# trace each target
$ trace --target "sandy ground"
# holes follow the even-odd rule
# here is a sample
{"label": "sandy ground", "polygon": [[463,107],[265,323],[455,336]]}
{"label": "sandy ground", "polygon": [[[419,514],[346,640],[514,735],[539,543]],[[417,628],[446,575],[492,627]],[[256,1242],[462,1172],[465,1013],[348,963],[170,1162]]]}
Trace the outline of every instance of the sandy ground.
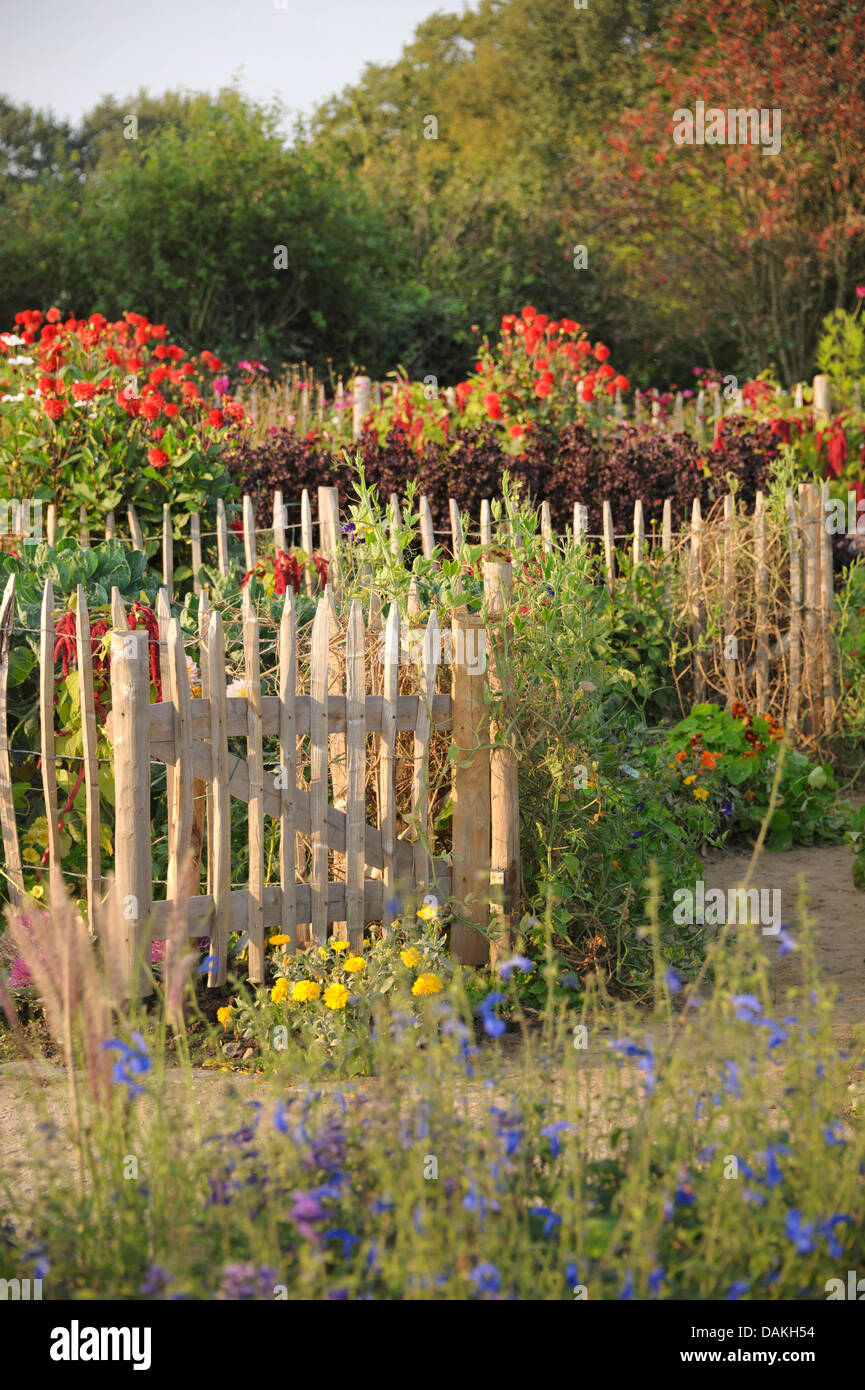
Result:
{"label": "sandy ground", "polygon": [[[851,875],[852,854],[845,846],[799,848],[783,854],[765,854],[754,876],[753,886],[780,889],[783,919],[796,939],[797,911],[803,879],[806,886],[809,913],[816,919],[815,933],[821,965],[838,992],[835,1020],[840,1042],[850,1043],[854,1026],[865,1023],[865,895],[854,888]],[[17,1188],[28,1187],[20,1169],[36,1163],[44,1138],[40,1127],[49,1119],[63,1126],[69,1112],[67,1084],[63,1070],[47,1063],[38,1063],[38,1100],[34,1100],[33,1072],[24,1062],[0,1065],[0,1174],[18,1170]],[[261,1084],[256,1077],[200,1069],[195,1072],[194,1097],[205,1131],[238,1121],[242,1105]],[[748,869],[749,855],[717,853],[704,858],[705,888],[727,888],[741,883]],[[789,986],[798,983],[798,954],[779,955],[777,938],[763,937],[779,1001]],[[166,1083],[179,1102],[182,1079],[174,1073]],[[600,1060],[598,1052],[584,1054],[587,1071],[594,1072]],[[504,1040],[513,1044],[515,1065],[519,1065],[519,1039]],[[603,1083],[600,1071],[590,1090]],[[361,1086],[377,1084],[360,1081]]]}

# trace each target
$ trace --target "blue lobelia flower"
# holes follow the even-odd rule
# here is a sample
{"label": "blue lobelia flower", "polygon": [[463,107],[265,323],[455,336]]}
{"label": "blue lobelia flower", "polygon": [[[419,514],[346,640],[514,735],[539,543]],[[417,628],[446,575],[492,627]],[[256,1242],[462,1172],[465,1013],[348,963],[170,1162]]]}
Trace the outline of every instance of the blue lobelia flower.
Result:
{"label": "blue lobelia flower", "polygon": [[562,1217],[551,1209],[547,1207],[537,1207],[532,1209],[532,1215],[542,1218],[544,1221],[543,1233],[545,1237],[550,1237],[557,1229],[561,1225]]}
{"label": "blue lobelia flower", "polygon": [[541,1135],[550,1139],[550,1151],[553,1158],[558,1157],[561,1151],[561,1144],[559,1140],[559,1134],[566,1132],[570,1132],[572,1126],[566,1121],[559,1121],[542,1127],[540,1131]]}
{"label": "blue lobelia flower", "polygon": [[508,960],[503,962],[497,967],[505,981],[508,981],[514,970],[518,970],[523,973],[530,973],[534,968],[534,963],[524,955],[516,954]]}
{"label": "blue lobelia flower", "polygon": [[112,1081],[116,1084],[122,1084],[127,1086],[130,1099],[145,1090],[138,1082],[136,1078],[150,1070],[152,1065],[145,1040],[139,1032],[133,1032],[134,1047],[120,1040],[110,1040],[101,1044],[103,1049],[120,1051],[121,1055],[112,1070]]}
{"label": "blue lobelia flower", "polygon": [[816,1248],[812,1238],[815,1232],[815,1223],[804,1220],[800,1211],[794,1208],[787,1213],[785,1224],[785,1233],[788,1239],[794,1243],[797,1253],[804,1254],[813,1252]]}
{"label": "blue lobelia flower", "polygon": [[832,1146],[838,1146],[845,1145],[847,1141],[839,1126],[835,1122],[833,1124],[822,1128],[822,1134],[827,1145]]}
{"label": "blue lobelia flower", "polygon": [[495,1006],[503,1002],[506,996],[499,992],[491,992],[478,1006],[477,1011],[480,1015],[485,1033],[489,1036],[494,1037],[501,1036],[506,1030],[507,1024],[495,1012]]}
{"label": "blue lobelia flower", "polygon": [[750,1288],[749,1284],[742,1280],[737,1280],[731,1285],[726,1297],[726,1301],[736,1301],[742,1297],[745,1293],[749,1292]]}
{"label": "blue lobelia flower", "polygon": [[659,1294],[661,1285],[666,1281],[666,1274],[664,1270],[661,1266],[657,1266],[648,1276],[648,1282],[650,1293],[652,1298],[657,1298]]}
{"label": "blue lobelia flower", "polygon": [[501,1286],[501,1276],[496,1266],[489,1262],[482,1262],[469,1272],[469,1277],[475,1285],[479,1293],[498,1293]]}

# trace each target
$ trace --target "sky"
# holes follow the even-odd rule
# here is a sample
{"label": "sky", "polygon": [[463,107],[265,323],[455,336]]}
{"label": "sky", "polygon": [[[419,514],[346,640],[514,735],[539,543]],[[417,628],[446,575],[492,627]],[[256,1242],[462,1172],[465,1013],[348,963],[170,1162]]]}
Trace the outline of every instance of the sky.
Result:
{"label": "sky", "polygon": [[131,96],[143,87],[154,94],[178,87],[211,92],[237,78],[244,93],[266,102],[276,95],[294,112],[308,113],[314,105],[358,79],[365,64],[394,61],[420,21],[437,11],[463,13],[463,0],[145,0],[0,0],[0,29],[3,35],[0,92],[14,102],[48,110],[74,123],[104,95]]}

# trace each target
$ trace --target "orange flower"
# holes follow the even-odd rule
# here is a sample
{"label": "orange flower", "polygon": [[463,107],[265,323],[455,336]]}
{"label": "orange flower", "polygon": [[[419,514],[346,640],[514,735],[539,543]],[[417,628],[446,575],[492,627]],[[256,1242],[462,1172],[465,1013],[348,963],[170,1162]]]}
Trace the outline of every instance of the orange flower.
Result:
{"label": "orange flower", "polygon": [[683,749],[676,753],[675,758],[677,762],[681,762],[686,760],[688,755],[686,750]]}
{"label": "orange flower", "polygon": [[713,771],[717,765],[717,757],[721,756],[720,754],[715,756],[708,752],[704,751],[700,760],[700,766]]}

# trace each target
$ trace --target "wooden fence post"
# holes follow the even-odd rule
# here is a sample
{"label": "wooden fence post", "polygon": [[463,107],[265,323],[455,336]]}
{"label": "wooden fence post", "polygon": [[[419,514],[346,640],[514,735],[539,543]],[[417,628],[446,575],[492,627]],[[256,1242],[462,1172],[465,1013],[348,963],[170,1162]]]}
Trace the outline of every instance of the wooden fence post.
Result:
{"label": "wooden fence post", "polygon": [[217,542],[218,566],[220,574],[226,576],[230,573],[230,564],[228,546],[228,533],[227,522],[223,498],[217,498],[217,516],[216,520]]}
{"label": "wooden fence post", "polygon": [[423,493],[419,500],[419,521],[423,555],[426,560],[432,561],[435,545],[435,539],[432,514],[428,497]]}
{"label": "wooden fence post", "polygon": [[809,706],[806,729],[815,738],[820,736],[823,716],[823,683],[821,637],[820,556],[820,496],[817,484],[809,483],[799,485],[800,508],[803,536],[804,605],[805,608],[804,680]]}
{"label": "wooden fence post", "polygon": [[273,521],[274,557],[287,550],[285,523],[285,510],[282,490],[275,490],[273,500]]}
{"label": "wooden fence post", "polygon": [[127,516],[133,549],[142,553],[145,548],[143,533],[134,507],[131,503],[127,509]]}
{"label": "wooden fence post", "polygon": [[24,891],[23,870],[16,823],[8,739],[7,714],[7,696],[11,634],[15,618],[15,573],[8,578],[0,605],[0,816],[5,864],[5,876],[9,884],[10,900],[13,906],[20,904]]}
{"label": "wooden fence post", "polygon": [[699,497],[693,500],[690,538],[689,577],[693,654],[692,659],[694,698],[696,704],[704,702],[706,694],[706,680],[701,645],[705,627],[705,606],[702,591],[702,545],[703,525]]}
{"label": "wooden fence post", "polygon": [[480,521],[480,538],[482,546],[488,546],[492,544],[492,517],[490,503],[488,499],[481,500]]}
{"label": "wooden fence post", "polygon": [[453,558],[459,558],[463,543],[463,533],[460,512],[457,502],[453,498],[449,498],[449,514],[451,533]]}
{"label": "wooden fence post", "polygon": [[323,596],[319,599],[313,624],[310,666],[309,728],[310,772],[309,792],[311,853],[310,890],[310,921],[313,940],[323,946],[327,938],[328,851],[327,830],[328,795],[328,744],[327,727],[329,626],[330,618],[328,600]]}
{"label": "wooden fence post", "polygon": [[[168,900],[176,901],[184,884],[183,871],[187,856],[195,851],[194,840],[195,806],[194,749],[188,670],[180,625],[177,619],[170,619],[167,636],[168,662],[163,674],[165,700],[173,706],[175,761],[173,772],[173,803],[169,816],[169,852],[166,894]],[[180,905],[186,913],[187,901]]]}
{"label": "wooden fence post", "polygon": [[303,489],[301,497],[301,548],[309,558],[309,562],[305,566],[305,590],[308,595],[313,594],[314,586],[311,561],[314,553],[313,525],[310,495],[307,489]]}
{"label": "wooden fence post", "polygon": [[150,671],[148,635],[145,629],[112,631],[111,682],[115,788],[115,858],[117,890],[126,933],[126,957],[122,970],[129,998],[148,993],[149,935],[152,904],[152,861],[150,811]]}
{"label": "wooden fence post", "polygon": [[834,653],[832,631],[834,608],[834,585],[832,540],[827,525],[829,497],[829,485],[825,481],[820,488],[819,516],[821,624],[823,683],[823,731],[825,736],[831,732],[834,719],[835,706]]}
{"label": "wooden fence post", "polygon": [[247,706],[248,832],[249,862],[248,896],[249,980],[256,984],[264,980],[265,961],[264,942],[264,783],[259,624],[248,585],[244,589],[242,607],[242,623]]}
{"label": "wooden fence post", "polygon": [[551,554],[553,549],[554,540],[550,505],[548,501],[544,501],[541,505],[541,526],[542,546],[544,554]]}
{"label": "wooden fence post", "polygon": [[48,578],[44,584],[40,629],[40,744],[43,790],[45,803],[49,860],[49,880],[52,897],[61,892],[63,887],[61,859],[56,772],[56,755],[54,717],[54,698],[55,692],[54,669],[55,635],[53,582]]}
{"label": "wooden fence post", "polygon": [[337,595],[339,591],[339,541],[340,535],[339,512],[339,496],[338,489],[334,487],[319,487],[318,494],[319,528],[321,553],[328,562],[328,583],[333,594]]}
{"label": "wooden fence post", "polygon": [[383,858],[382,877],[384,900],[382,923],[384,931],[389,931],[397,914],[390,905],[396,890],[397,815],[396,790],[397,707],[400,649],[400,615],[396,604],[392,602],[385,629],[383,655],[383,688],[381,730],[379,741],[378,816],[381,833]]}
{"label": "wooden fence post", "polygon": [[173,573],[174,569],[173,556],[173,533],[171,513],[169,506],[166,502],[163,506],[163,516],[162,539],[163,563],[162,567],[163,577],[163,585],[169,602],[173,600]]}
{"label": "wooden fence post", "polygon": [[723,586],[722,595],[723,613],[722,654],[728,709],[732,704],[736,695],[738,664],[737,656],[727,654],[731,638],[733,651],[737,651],[738,637],[737,625],[736,576],[736,518],[734,497],[728,492],[724,498],[723,531]]}
{"label": "wooden fence post", "polygon": [[755,593],[756,625],[755,635],[756,643],[756,710],[759,716],[767,712],[769,680],[768,619],[769,574],[767,564],[766,510],[763,492],[759,491],[756,495],[754,517]]}
{"label": "wooden fence post", "polygon": [[279,628],[279,761],[277,787],[279,794],[280,846],[279,859],[282,912],[281,930],[291,937],[291,950],[295,952],[297,943],[297,910],[295,828],[297,780],[296,692],[297,670],[295,599],[293,587],[288,585]]}
{"label": "wooden fence post", "polygon": [[191,563],[193,574],[193,588],[196,595],[200,594],[202,589],[200,574],[203,562],[202,557],[200,515],[197,511],[190,514],[190,531]]}
{"label": "wooden fence post", "polygon": [[354,441],[360,438],[365,417],[369,414],[371,407],[371,381],[369,377],[363,376],[357,376],[354,380],[352,426],[352,437]]}
{"label": "wooden fence post", "polygon": [[801,687],[801,633],[802,579],[799,517],[797,503],[791,488],[786,491],[786,508],[788,528],[790,590],[789,641],[789,681],[787,715],[787,727],[794,730],[798,728]]}
{"label": "wooden fence post", "polygon": [[613,597],[615,590],[615,544],[612,513],[609,501],[605,500],[603,504],[603,537],[606,577],[606,582],[609,594]]}
{"label": "wooden fence post", "polygon": [[633,554],[633,565],[635,570],[643,561],[643,553],[645,542],[645,525],[643,504],[641,500],[636,499],[634,509]]}
{"label": "wooden fence post", "polygon": [[250,573],[255,568],[257,561],[257,553],[255,527],[255,520],[252,499],[248,494],[244,494],[242,505],[242,517],[245,567],[246,573]]}
{"label": "wooden fence post", "polygon": [[493,719],[490,738],[491,887],[501,889],[501,901],[494,903],[495,916],[499,919],[499,930],[490,943],[490,956],[493,963],[510,949],[514,930],[519,920],[520,880],[519,776],[517,756],[508,742],[510,723],[514,713],[512,692],[506,683],[507,612],[512,584],[512,567],[508,562],[488,562],[483,566],[487,614],[491,621],[489,687],[498,700],[499,712]]}
{"label": "wooden fence post", "polygon": [[102,898],[99,769],[96,750],[97,740],[91,636],[89,616],[84,589],[78,584],[76,592],[76,646],[78,662],[83,764],[85,779],[85,827],[87,862],[86,875],[86,888],[88,927],[92,936],[96,933],[97,910]]}
{"label": "wooden fence post", "polygon": [[462,611],[454,615],[452,625],[452,740],[456,751],[452,787],[452,894],[463,921],[452,925],[451,950],[456,961],[468,965],[483,965],[489,958],[489,945],[486,933],[489,920],[490,831],[490,768],[489,723],[485,705],[485,631],[482,620]]}

